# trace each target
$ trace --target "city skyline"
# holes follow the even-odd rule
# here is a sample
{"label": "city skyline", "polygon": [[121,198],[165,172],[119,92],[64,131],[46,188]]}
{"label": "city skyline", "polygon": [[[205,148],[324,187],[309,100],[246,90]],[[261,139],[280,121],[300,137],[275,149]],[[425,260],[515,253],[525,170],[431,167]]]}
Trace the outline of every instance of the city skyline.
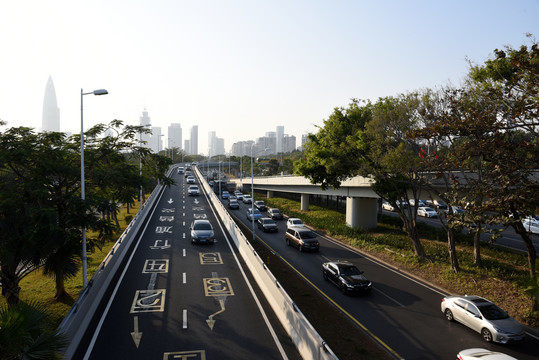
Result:
{"label": "city skyline", "polygon": [[498,49],[531,44],[525,33],[539,36],[539,1],[490,0],[439,2],[416,0],[405,2],[395,0],[330,2],[318,0],[255,2],[244,0],[225,2],[214,0],[195,2],[164,0],[157,2],[95,0],[91,2],[56,0],[52,2],[4,2],[2,7],[3,65],[0,69],[0,118],[9,127],[26,126],[38,130],[42,127],[43,87],[50,75],[54,79],[57,107],[61,109],[61,132],[80,133],[80,90],[108,89],[108,96],[86,97],[84,101],[84,126],[86,130],[97,124],[119,119],[130,125],[138,125],[141,108],[151,113],[151,124],[166,134],[169,124],[180,123],[183,129],[182,143],[190,137],[190,129],[196,124],[198,132],[197,153],[208,151],[208,131],[216,131],[217,137],[225,139],[225,151],[236,142],[257,138],[281,125],[299,141],[305,133],[316,132],[337,106],[347,108],[352,98],[375,101],[379,98],[427,88],[462,84],[470,65],[483,63]]}

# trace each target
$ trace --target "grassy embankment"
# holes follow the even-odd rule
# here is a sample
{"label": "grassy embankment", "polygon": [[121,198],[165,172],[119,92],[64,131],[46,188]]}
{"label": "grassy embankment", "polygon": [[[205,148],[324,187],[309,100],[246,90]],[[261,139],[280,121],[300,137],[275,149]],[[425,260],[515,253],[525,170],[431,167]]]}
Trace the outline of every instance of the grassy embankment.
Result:
{"label": "grassy embankment", "polygon": [[[20,300],[24,302],[34,301],[43,305],[48,310],[52,324],[57,327],[67,314],[76,300],[80,291],[82,290],[82,269],[79,270],[78,274],[74,277],[65,281],[66,290],[70,296],[59,300],[54,298],[55,292],[55,283],[53,278],[43,275],[42,271],[38,269],[26,276],[19,284],[21,288],[20,295]],[[105,243],[101,249],[97,249],[92,253],[88,253],[87,274],[88,282],[100,265],[114,244],[116,240]],[[123,206],[118,216],[120,227],[115,238],[118,238],[127,226],[126,215],[129,221],[137,212],[139,208],[139,201],[131,208],[127,215],[127,209]],[[6,302],[4,298],[0,296],[0,307],[4,306]]]}

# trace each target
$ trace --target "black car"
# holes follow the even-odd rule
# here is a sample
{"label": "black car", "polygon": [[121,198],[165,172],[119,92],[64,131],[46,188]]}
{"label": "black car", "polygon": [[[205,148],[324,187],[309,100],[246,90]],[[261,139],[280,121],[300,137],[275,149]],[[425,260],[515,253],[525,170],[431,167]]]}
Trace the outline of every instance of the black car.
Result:
{"label": "black car", "polygon": [[265,232],[278,232],[278,227],[274,220],[270,218],[265,217],[257,220],[257,225],[259,229],[261,229]]}
{"label": "black car", "polygon": [[254,206],[261,212],[266,212],[267,210],[267,208],[264,202],[265,201],[255,201]]}
{"label": "black car", "polygon": [[267,212],[268,216],[274,220],[282,220],[283,218],[283,216],[279,209],[275,208],[269,208]]}
{"label": "black car", "polygon": [[364,271],[361,271],[354,265],[346,261],[330,261],[322,264],[322,271],[324,279],[333,283],[345,294],[360,293],[369,293],[372,289],[372,282],[362,275]]}

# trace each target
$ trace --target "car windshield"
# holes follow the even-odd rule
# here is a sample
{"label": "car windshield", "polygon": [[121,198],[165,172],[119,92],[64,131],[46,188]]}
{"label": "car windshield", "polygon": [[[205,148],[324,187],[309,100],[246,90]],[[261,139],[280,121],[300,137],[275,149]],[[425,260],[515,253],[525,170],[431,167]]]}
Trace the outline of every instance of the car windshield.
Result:
{"label": "car windshield", "polygon": [[264,219],[263,222],[265,224],[276,224],[274,223],[276,222],[271,219]]}
{"label": "car windshield", "polygon": [[300,233],[300,237],[303,239],[311,239],[316,238],[316,234],[314,232],[310,231],[305,231],[307,232],[302,232]]}
{"label": "car windshield", "polygon": [[340,273],[342,276],[346,276],[361,275],[361,272],[357,267],[353,266],[341,266],[340,269]]}
{"label": "car windshield", "polygon": [[425,207],[424,209],[425,211],[434,212],[434,210],[433,209],[429,207]]}
{"label": "car windshield", "polygon": [[293,224],[298,224],[296,225],[302,224],[302,221],[298,219],[292,221]]}
{"label": "car windshield", "polygon": [[483,305],[478,305],[478,308],[484,317],[488,320],[498,320],[505,319],[509,318],[509,315],[503,310],[497,306],[493,304],[487,304]]}
{"label": "car windshield", "polygon": [[212,227],[210,223],[196,223],[194,226],[194,230],[212,230]]}

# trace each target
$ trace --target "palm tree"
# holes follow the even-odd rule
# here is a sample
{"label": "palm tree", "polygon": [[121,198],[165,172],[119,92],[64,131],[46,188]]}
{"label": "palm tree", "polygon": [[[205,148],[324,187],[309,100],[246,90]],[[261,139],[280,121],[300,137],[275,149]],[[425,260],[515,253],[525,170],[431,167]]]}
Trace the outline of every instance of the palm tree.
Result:
{"label": "palm tree", "polygon": [[8,360],[23,359],[61,359],[60,351],[68,344],[66,336],[56,331],[47,320],[48,316],[44,307],[33,302],[27,304],[22,302],[16,305],[4,305],[0,310],[0,350],[1,348],[0,358]]}

